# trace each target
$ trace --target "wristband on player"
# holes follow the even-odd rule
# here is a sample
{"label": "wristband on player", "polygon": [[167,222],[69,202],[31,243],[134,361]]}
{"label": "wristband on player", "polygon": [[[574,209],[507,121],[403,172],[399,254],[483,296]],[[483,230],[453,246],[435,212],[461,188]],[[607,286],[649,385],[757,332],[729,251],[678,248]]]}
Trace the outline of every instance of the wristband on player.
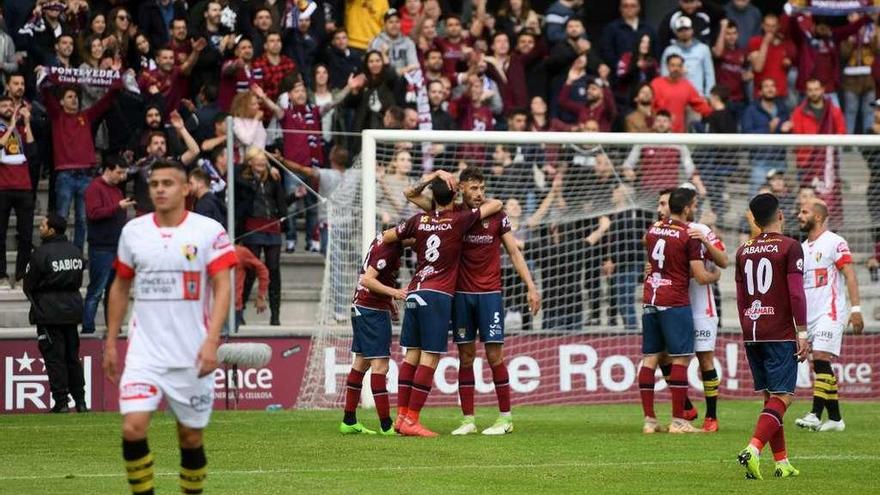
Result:
{"label": "wristband on player", "polygon": [[797,333],[798,340],[799,339],[806,339],[808,335],[806,331],[801,331]]}
{"label": "wristband on player", "polygon": [[850,308],[850,312],[853,313],[861,313],[861,309],[859,305],[855,305]]}

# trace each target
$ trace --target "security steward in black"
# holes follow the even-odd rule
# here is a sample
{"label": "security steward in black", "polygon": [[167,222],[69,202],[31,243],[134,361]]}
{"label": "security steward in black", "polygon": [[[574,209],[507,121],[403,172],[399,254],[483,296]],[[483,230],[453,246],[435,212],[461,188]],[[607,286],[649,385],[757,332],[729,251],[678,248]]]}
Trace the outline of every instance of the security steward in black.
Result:
{"label": "security steward in black", "polygon": [[50,412],[55,413],[69,413],[68,394],[74,398],[77,412],[88,412],[85,399],[83,370],[79,358],[79,343],[78,326],[82,322],[83,301],[80,291],[83,278],[83,256],[81,250],[68,240],[65,235],[67,220],[55,214],[50,214],[40,223],[39,232],[43,243],[33,253],[24,278],[23,291],[31,303],[30,322],[37,325],[38,346],[43,356],[49,380],[50,388],[55,403]]}

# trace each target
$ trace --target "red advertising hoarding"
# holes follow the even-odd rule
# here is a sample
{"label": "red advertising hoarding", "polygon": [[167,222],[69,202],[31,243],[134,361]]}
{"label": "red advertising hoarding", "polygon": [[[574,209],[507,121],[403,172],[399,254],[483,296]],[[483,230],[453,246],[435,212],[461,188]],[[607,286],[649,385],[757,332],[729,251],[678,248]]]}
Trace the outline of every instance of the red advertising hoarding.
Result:
{"label": "red advertising hoarding", "polygon": [[[621,335],[511,336],[506,339],[505,352],[514,404],[583,404],[638,401],[637,375],[640,358],[640,335]],[[266,367],[215,371],[215,410],[226,407],[226,382],[238,387],[239,409],[261,409],[271,404],[294,407],[305,375],[310,351],[318,354],[323,361],[319,380],[323,404],[334,404],[341,401],[345,378],[352,360],[345,338],[334,345],[312,349],[309,338],[248,338],[234,342],[265,342],[273,348],[272,359]],[[32,340],[0,340],[0,381],[1,413],[40,412],[52,407],[48,381],[36,341]],[[880,392],[880,335],[846,336],[842,358],[834,364],[842,396],[851,399],[879,399]],[[721,382],[720,391],[723,398],[753,398],[751,377],[739,337],[720,336],[716,348],[716,366]],[[101,366],[101,340],[83,339],[80,352],[85,371],[88,406],[95,410],[117,410],[118,389],[103,377]],[[457,405],[457,360],[453,346],[451,353],[441,359],[430,400],[430,405]],[[494,389],[489,368],[484,359],[478,356],[475,366],[477,403],[487,405],[495,403]],[[804,397],[811,395],[811,373],[803,362],[799,368],[798,394]],[[397,391],[397,363],[402,355],[395,344],[387,389],[393,394]],[[698,394],[701,386],[695,359],[688,370],[693,394]],[[657,387],[661,401],[667,394],[664,381],[658,378]],[[119,352],[122,360],[125,344],[122,340]]]}

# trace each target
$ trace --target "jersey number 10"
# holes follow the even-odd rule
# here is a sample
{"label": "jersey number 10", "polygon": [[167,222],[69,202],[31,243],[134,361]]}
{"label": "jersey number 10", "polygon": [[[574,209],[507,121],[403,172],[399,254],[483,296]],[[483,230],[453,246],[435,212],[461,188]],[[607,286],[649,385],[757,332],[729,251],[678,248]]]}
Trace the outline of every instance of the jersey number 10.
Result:
{"label": "jersey number 10", "polygon": [[760,258],[757,264],[757,269],[755,272],[754,261],[748,258],[744,263],[743,268],[746,281],[746,287],[749,295],[755,295],[755,282],[757,278],[757,291],[761,294],[766,294],[772,285],[773,271],[770,261],[766,258]]}

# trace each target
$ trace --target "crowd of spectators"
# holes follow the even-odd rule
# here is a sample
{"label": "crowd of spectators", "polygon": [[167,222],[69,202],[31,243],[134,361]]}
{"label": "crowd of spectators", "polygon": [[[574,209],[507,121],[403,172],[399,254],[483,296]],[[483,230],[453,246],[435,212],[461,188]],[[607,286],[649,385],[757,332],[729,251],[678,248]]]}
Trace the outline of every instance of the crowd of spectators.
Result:
{"label": "crowd of spectators", "polygon": [[[268,304],[273,324],[280,320],[280,252],[327,250],[327,211],[316,194],[329,197],[360,150],[359,131],[379,128],[484,131],[791,133],[811,134],[876,133],[880,127],[875,90],[880,80],[880,35],[875,14],[821,17],[802,11],[784,11],[748,0],[678,0],[658,22],[649,21],[639,0],[618,0],[618,17],[597,26],[593,20],[594,0],[405,0],[390,4],[388,0],[7,0],[0,11],[0,230],[6,231],[12,210],[17,220],[18,259],[13,273],[0,261],[0,284],[13,287],[23,276],[31,246],[36,184],[49,178],[49,211],[74,218],[73,242],[87,248],[93,283],[86,298],[86,330],[93,329],[95,308],[112,273],[111,256],[125,219],[151,211],[147,182],[151,163],[160,157],[177,159],[192,169],[193,208],[226,224],[225,189],[230,180],[239,188],[234,213],[237,236],[269,269]],[[793,198],[803,190],[824,198],[832,211],[832,225],[842,218],[839,150],[804,148],[795,151],[796,173],[773,185],[787,167],[784,150],[755,148],[748,156],[679,147],[637,146],[611,157],[573,148],[534,146],[399,144],[383,154],[378,173],[380,223],[390,226],[413,212],[399,193],[428,168],[484,167],[491,193],[503,197],[530,259],[554,265],[540,268],[546,279],[560,278],[548,287],[562,298],[581,297],[574,275],[558,262],[573,254],[553,251],[582,238],[590,245],[569,261],[587,265],[587,281],[611,275],[622,283],[635,284],[637,259],[603,254],[607,242],[632,243],[620,225],[633,227],[643,218],[626,214],[624,205],[690,179],[719,222],[728,210],[727,181],[746,157],[749,193],[769,187]],[[587,215],[575,225],[541,221],[565,209],[596,209],[599,202],[611,214],[598,218]],[[234,171],[227,170],[226,117],[234,119]],[[550,308],[544,319],[561,328],[579,323]],[[584,203],[583,184],[608,190]],[[626,326],[635,325],[632,312],[619,311]],[[599,282],[587,288],[586,301],[594,301]],[[599,305],[587,310],[587,321],[599,319]],[[630,292],[619,296],[623,307],[632,305]],[[303,216],[304,232],[298,234],[296,217]],[[529,247],[529,238],[542,238],[541,246]]]}

